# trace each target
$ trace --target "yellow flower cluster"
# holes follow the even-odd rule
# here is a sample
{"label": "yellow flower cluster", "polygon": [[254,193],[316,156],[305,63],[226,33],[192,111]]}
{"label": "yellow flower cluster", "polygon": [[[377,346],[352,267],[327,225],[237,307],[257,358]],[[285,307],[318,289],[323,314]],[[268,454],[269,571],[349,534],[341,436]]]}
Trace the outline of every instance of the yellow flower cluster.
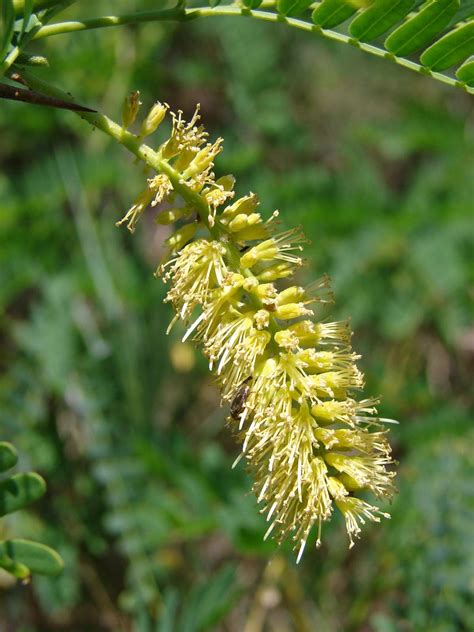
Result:
{"label": "yellow flower cluster", "polygon": [[[390,448],[382,422],[375,417],[374,400],[357,400],[355,393],[363,387],[363,379],[350,346],[351,331],[348,322],[320,322],[314,314],[332,299],[327,278],[322,278],[307,287],[290,285],[288,280],[303,263],[301,255],[305,240],[300,230],[278,232],[275,212],[266,222],[258,211],[259,200],[253,193],[233,201],[234,177],[226,176],[216,180],[212,170],[215,157],[221,151],[222,140],[209,144],[197,110],[189,124],[173,113],[171,135],[157,150],[163,170],[154,177],[123,219],[132,231],[147,205],[158,206],[158,224],[181,224],[167,241],[167,253],[157,272],[170,286],[166,301],[172,302],[177,317],[188,327],[184,336],[200,343],[219,384],[224,402],[231,404],[229,422],[242,446],[242,454],[254,478],[254,491],[269,523],[267,535],[273,532],[278,541],[292,536],[300,559],[313,526],[317,525],[316,545],[320,545],[322,523],[330,519],[335,507],[344,515],[351,547],[366,520],[377,521],[388,515],[357,495],[365,489],[382,498],[393,494]],[[157,104],[155,108],[163,120],[166,108]]]}

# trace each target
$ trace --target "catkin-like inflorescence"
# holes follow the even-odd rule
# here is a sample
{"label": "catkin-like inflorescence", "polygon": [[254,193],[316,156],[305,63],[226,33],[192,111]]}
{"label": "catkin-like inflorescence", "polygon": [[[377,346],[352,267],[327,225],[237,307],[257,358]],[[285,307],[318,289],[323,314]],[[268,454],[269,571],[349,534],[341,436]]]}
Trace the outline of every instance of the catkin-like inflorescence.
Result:
{"label": "catkin-like inflorescence", "polygon": [[166,253],[157,273],[170,285],[166,300],[172,303],[178,318],[186,324],[185,338],[200,343],[220,387],[223,400],[231,404],[230,425],[242,447],[242,454],[254,478],[253,489],[269,524],[267,535],[271,533],[280,541],[292,537],[300,559],[313,527],[317,527],[316,544],[321,543],[321,528],[337,508],[344,515],[351,547],[366,520],[377,522],[388,514],[358,496],[366,490],[383,499],[394,493],[391,452],[382,420],[376,418],[375,401],[356,398],[363,385],[363,377],[356,365],[357,356],[350,348],[351,331],[348,322],[325,322],[319,318],[324,305],[333,300],[326,276],[303,288],[288,281],[303,263],[302,252],[305,240],[300,229],[278,232],[275,213],[265,222],[258,210],[259,202],[254,193],[234,200],[234,178],[228,175],[216,180],[212,170],[215,157],[222,149],[222,140],[209,144],[197,110],[188,124],[180,113],[173,115],[171,135],[156,152],[166,169],[147,181],[148,185],[122,220],[132,231],[148,204],[158,209],[158,224],[181,223],[168,240]]}

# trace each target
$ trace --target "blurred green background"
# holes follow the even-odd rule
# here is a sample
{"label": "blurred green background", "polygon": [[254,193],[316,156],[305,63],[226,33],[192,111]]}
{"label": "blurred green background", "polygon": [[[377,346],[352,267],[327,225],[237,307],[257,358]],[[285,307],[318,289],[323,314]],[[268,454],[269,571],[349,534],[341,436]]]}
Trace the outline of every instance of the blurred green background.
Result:
{"label": "blurred green background", "polygon": [[[243,468],[230,469],[238,451],[225,427],[225,413],[201,355],[180,344],[180,329],[164,336],[172,308],[162,303],[165,287],[153,277],[165,233],[157,233],[151,219],[142,223],[134,236],[114,226],[143,186],[145,174],[127,153],[71,113],[2,101],[0,159],[0,438],[13,441],[22,455],[21,466],[39,471],[48,481],[48,495],[40,503],[1,522],[1,535],[30,536],[58,548],[67,565],[58,579],[35,578],[29,586],[11,584],[6,575],[0,575],[0,627],[2,631],[273,632],[471,632],[474,628],[474,472],[471,380],[474,363],[473,294],[474,123],[472,97],[387,63],[287,27],[233,18],[221,18],[184,25],[154,24],[61,36],[37,44],[37,51],[48,55],[51,67],[41,74],[82,101],[119,119],[123,97],[138,88],[145,108],[158,98],[189,115],[198,101],[211,136],[223,135],[226,147],[217,164],[217,174],[234,173],[240,194],[257,191],[267,216],[277,207],[284,226],[302,225],[311,242],[302,282],[326,272],[332,277],[337,301],[330,318],[351,317],[369,395],[382,394],[381,416],[401,420],[390,432],[399,466],[399,493],[391,506],[392,520],[368,528],[350,552],[341,520],[327,526],[322,549],[309,548],[298,568],[292,551],[261,540],[265,529]],[[94,2],[96,13],[154,7],[153,1]],[[68,15],[84,15],[84,5]]]}

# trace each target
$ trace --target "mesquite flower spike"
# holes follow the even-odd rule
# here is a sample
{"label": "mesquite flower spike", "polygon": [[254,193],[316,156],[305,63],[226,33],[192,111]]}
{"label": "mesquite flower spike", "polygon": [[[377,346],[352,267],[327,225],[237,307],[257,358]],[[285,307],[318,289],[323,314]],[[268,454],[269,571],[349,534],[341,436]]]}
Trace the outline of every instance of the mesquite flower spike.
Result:
{"label": "mesquite flower spike", "polygon": [[[266,537],[271,533],[280,542],[289,537],[295,541],[299,561],[313,527],[317,527],[316,545],[320,546],[322,522],[329,521],[336,507],[344,516],[351,547],[365,522],[390,516],[358,495],[366,490],[381,498],[394,494],[391,452],[383,422],[375,416],[375,400],[358,399],[356,393],[363,387],[363,376],[355,364],[358,357],[350,348],[351,331],[348,322],[325,322],[317,319],[324,304],[333,301],[326,276],[307,287],[289,286],[288,280],[303,263],[302,254],[305,239],[300,229],[278,231],[275,212],[266,222],[258,211],[259,200],[253,193],[234,200],[234,178],[229,175],[216,180],[212,170],[215,158],[222,148],[222,139],[209,143],[197,110],[188,124],[180,112],[173,114],[171,135],[157,150],[166,168],[151,179],[123,219],[132,231],[147,205],[155,208],[160,225],[178,221],[180,225],[167,241],[167,251],[156,273],[170,285],[166,300],[172,303],[176,313],[170,327],[179,319],[186,325],[184,340],[191,338],[201,345],[219,385],[223,401],[230,404],[229,424],[241,446],[243,456],[254,479],[253,489],[269,524]],[[161,122],[166,108],[155,106]]]}

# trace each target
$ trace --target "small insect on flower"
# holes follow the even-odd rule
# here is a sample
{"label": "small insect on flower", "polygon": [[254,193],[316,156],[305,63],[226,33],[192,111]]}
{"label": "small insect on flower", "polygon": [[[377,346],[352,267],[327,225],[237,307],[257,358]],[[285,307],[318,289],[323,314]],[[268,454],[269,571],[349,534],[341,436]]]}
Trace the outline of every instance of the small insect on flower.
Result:
{"label": "small insect on flower", "polygon": [[240,386],[231,403],[230,410],[230,415],[235,421],[239,421],[241,416],[244,411],[245,405],[251,390],[250,382],[251,378],[247,378]]}

